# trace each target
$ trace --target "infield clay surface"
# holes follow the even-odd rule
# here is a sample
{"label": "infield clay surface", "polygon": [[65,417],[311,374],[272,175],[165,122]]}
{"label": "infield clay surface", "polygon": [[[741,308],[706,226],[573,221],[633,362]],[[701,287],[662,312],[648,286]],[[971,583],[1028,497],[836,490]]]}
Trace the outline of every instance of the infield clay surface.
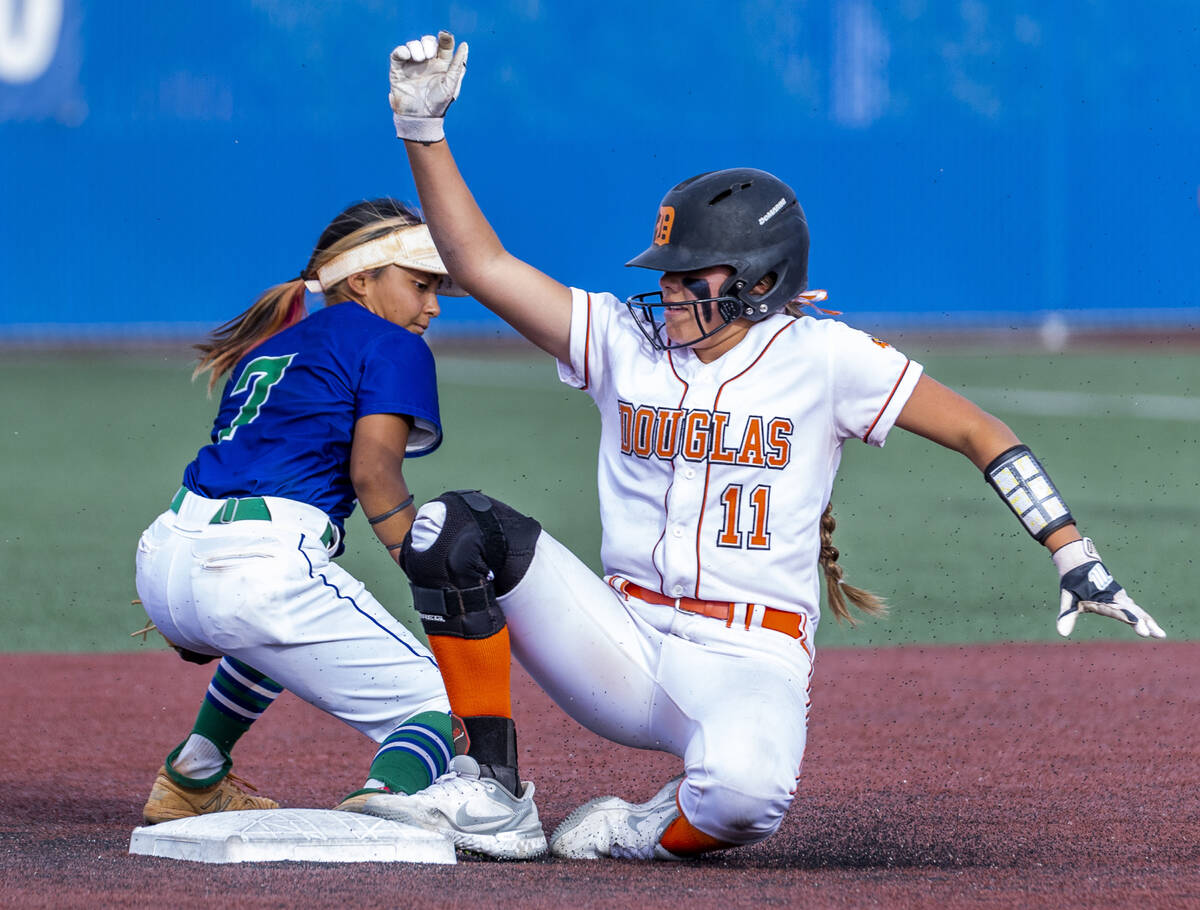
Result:
{"label": "infield clay surface", "polygon": [[[761,843],[682,863],[588,862],[547,857],[515,864],[459,855],[457,865],[390,862],[187,862],[130,853],[130,838],[166,750],[186,731],[212,668],[184,663],[165,647],[141,654],[7,654],[0,658],[0,710],[13,734],[0,743],[0,905],[25,910],[161,910],[162,906],[278,910],[282,907],[427,908],[675,910],[903,908],[917,910],[1129,910],[1200,910],[1200,642],[1122,640],[1055,644],[929,645],[820,651],[812,686],[813,715],[800,788],[777,833]],[[513,707],[518,726],[522,776],[536,783],[539,814],[548,834],[582,802],[612,794],[641,802],[681,770],[678,758],[612,744],[575,724],[514,665]],[[333,806],[360,783],[377,745],[289,693],[281,697],[238,745],[237,771],[263,793],[287,806]]]}

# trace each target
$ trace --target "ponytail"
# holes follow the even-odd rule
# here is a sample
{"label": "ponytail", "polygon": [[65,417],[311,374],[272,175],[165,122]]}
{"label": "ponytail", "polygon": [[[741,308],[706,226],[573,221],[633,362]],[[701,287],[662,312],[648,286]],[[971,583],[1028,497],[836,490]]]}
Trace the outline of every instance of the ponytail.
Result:
{"label": "ponytail", "polygon": [[843,579],[843,570],[838,561],[840,554],[832,541],[836,522],[829,502],[820,520],[820,553],[819,562],[825,574],[829,606],[838,622],[846,621],[853,627],[856,623],[848,608],[846,600],[861,611],[870,615],[884,615],[887,611],[886,603],[882,598],[872,593],[845,583]]}
{"label": "ponytail", "polygon": [[304,298],[305,285],[301,277],[276,285],[263,292],[250,308],[214,330],[207,339],[194,347],[201,354],[193,374],[193,380],[209,371],[208,388],[210,394],[223,374],[231,370],[245,354],[278,332],[301,321],[306,314]]}
{"label": "ponytail", "polygon": [[[317,279],[319,269],[343,252],[404,227],[423,223],[418,211],[411,206],[388,197],[355,202],[342,211],[323,231],[306,267],[299,277],[274,286],[263,292],[249,309],[214,330],[205,341],[195,346],[200,355],[192,379],[209,371],[208,392],[212,392],[221,376],[232,369],[245,354],[273,335],[305,318],[305,278]],[[322,290],[326,306],[354,299],[343,279]]]}

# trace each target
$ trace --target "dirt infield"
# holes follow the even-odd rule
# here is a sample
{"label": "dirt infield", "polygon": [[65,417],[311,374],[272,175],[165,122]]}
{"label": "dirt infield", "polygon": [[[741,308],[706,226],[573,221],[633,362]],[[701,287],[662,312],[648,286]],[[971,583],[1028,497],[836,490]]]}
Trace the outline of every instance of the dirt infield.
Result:
{"label": "dirt infield", "polygon": [[[779,833],[762,844],[685,864],[582,863],[550,860],[514,865],[464,859],[458,866],[278,864],[211,866],[127,855],[128,839],[162,755],[186,733],[211,669],[184,664],[168,652],[87,656],[7,655],[0,657],[0,694],[10,734],[0,748],[0,896],[9,907],[280,907],[345,905],[360,907],[873,907],[1200,907],[1200,643],[1120,643],[824,651],[818,658],[809,749],[799,795]],[[541,817],[548,832],[582,800],[610,792],[645,799],[676,769],[675,759],[606,744],[568,720],[518,671],[515,698],[525,776],[536,780]],[[369,741],[286,694],[238,747],[238,771],[287,806],[329,806],[360,782],[373,750]]]}

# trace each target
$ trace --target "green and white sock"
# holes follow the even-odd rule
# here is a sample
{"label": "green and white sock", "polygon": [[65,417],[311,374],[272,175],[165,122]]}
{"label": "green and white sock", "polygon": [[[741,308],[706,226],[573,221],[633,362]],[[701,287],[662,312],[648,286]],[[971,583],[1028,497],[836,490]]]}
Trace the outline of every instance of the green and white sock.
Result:
{"label": "green and white sock", "polygon": [[234,745],[282,692],[282,686],[243,662],[227,656],[222,659],[210,683],[190,736],[167,757],[168,774],[181,786],[201,787],[210,785],[225,776],[232,764],[230,754]]}
{"label": "green and white sock", "polygon": [[216,744],[207,738],[196,733],[192,733],[182,746],[178,755],[171,763],[171,768],[183,777],[191,779],[207,779],[222,773],[225,769],[227,757]]}
{"label": "green and white sock", "polygon": [[453,752],[450,714],[441,712],[422,712],[406,720],[384,739],[372,762],[364,789],[383,789],[400,793],[413,793],[425,788],[434,780],[446,772]]}

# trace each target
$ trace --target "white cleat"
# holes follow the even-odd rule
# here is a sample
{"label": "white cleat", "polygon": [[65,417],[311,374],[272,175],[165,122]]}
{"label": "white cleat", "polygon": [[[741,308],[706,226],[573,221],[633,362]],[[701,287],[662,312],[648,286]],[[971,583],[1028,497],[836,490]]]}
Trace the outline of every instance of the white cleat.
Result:
{"label": "white cleat", "polygon": [[676,797],[683,776],[667,782],[647,803],[632,804],[616,797],[606,797],[595,799],[575,809],[555,830],[550,840],[550,851],[556,856],[569,859],[595,859],[606,858],[648,860],[680,860],[659,844],[663,832],[679,814]]}
{"label": "white cleat", "polygon": [[414,794],[373,794],[360,801],[356,799],[352,811],[400,822],[443,834],[462,850],[499,859],[518,860],[539,857],[547,851],[547,843],[533,799],[535,788],[531,782],[523,782],[521,797],[516,797],[494,779],[480,776],[479,764],[470,756],[458,755],[452,760],[448,771],[425,789]]}

